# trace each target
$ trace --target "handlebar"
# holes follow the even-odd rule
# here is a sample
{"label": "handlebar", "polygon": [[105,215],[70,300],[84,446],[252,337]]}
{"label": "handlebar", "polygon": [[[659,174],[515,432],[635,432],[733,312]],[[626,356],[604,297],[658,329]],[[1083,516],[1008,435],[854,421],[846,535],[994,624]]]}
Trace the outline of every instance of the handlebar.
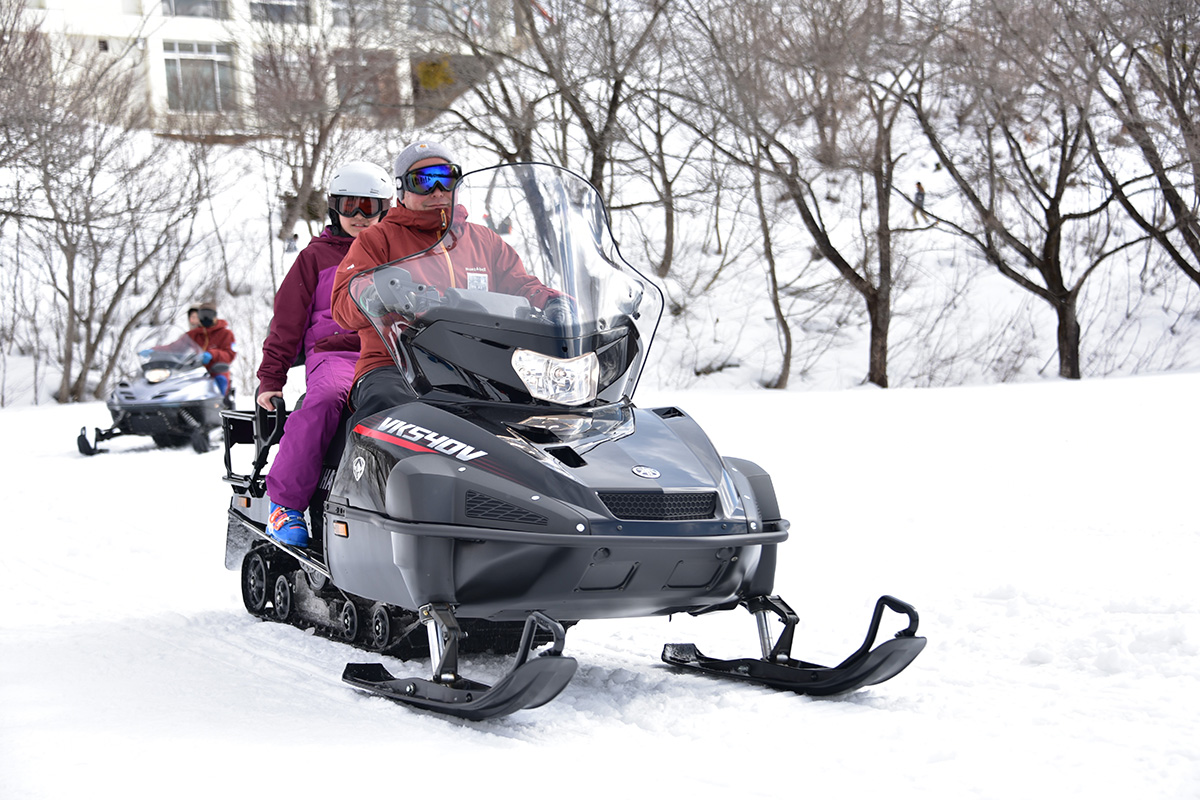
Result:
{"label": "handlebar", "polygon": [[[262,472],[265,467],[271,449],[281,440],[284,430],[284,423],[286,419],[286,403],[283,397],[271,397],[272,410],[268,411],[255,403],[255,424],[256,452],[249,483],[252,487],[257,486]],[[268,414],[274,417],[269,433],[265,439],[260,438],[260,432],[267,429],[269,420]]]}

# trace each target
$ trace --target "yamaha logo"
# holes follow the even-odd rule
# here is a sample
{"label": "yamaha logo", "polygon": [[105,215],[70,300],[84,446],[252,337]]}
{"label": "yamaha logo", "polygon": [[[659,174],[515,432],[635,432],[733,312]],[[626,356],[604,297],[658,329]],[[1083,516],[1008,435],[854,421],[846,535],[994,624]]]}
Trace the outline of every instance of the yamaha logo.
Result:
{"label": "yamaha logo", "polygon": [[365,460],[362,456],[358,456],[354,460],[352,465],[353,475],[356,481],[360,480],[365,470]]}
{"label": "yamaha logo", "polygon": [[650,479],[656,479],[660,477],[660,472],[654,468],[642,465],[639,465],[632,468],[632,472],[639,477]]}

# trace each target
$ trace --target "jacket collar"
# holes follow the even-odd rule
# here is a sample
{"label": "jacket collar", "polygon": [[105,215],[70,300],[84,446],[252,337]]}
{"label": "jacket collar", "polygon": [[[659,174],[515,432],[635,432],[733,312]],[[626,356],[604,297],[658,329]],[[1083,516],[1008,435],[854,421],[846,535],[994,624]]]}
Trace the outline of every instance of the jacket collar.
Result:
{"label": "jacket collar", "polygon": [[418,230],[439,232],[450,224],[460,225],[467,219],[467,210],[463,205],[454,206],[453,220],[448,219],[440,210],[414,211],[400,204],[390,209],[383,221]]}

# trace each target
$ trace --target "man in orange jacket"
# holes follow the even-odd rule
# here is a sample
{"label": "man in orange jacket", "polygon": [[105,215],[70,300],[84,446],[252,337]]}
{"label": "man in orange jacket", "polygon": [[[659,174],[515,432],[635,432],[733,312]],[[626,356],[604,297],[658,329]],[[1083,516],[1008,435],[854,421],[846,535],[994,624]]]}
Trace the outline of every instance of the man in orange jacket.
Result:
{"label": "man in orange jacket", "polygon": [[229,373],[230,364],[237,353],[235,337],[226,320],[217,318],[217,309],[214,303],[204,303],[199,306],[188,310],[188,320],[191,327],[186,333],[204,352],[202,359],[209,373],[224,395],[228,395],[230,382]]}
{"label": "man in orange jacket", "polygon": [[527,272],[517,253],[495,232],[485,226],[468,222],[466,207],[454,205],[454,192],[463,173],[446,146],[421,141],[406,148],[395,160],[398,202],[379,223],[358,235],[334,276],[331,310],[333,318],[342,326],[359,331],[361,349],[349,402],[353,412],[351,428],[361,419],[397,404],[412,391],[396,366],[381,337],[351,297],[349,286],[354,275],[430,248],[440,248],[444,258],[431,258],[409,264],[414,281],[440,289],[453,288],[480,289],[527,297],[538,310],[563,293],[546,286]]}

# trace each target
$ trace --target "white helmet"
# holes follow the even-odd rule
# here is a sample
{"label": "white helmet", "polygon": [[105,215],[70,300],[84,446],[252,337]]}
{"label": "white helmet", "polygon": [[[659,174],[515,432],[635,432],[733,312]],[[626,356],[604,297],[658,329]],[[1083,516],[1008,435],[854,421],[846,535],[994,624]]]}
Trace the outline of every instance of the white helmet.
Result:
{"label": "white helmet", "polygon": [[395,190],[391,176],[385,170],[374,164],[362,160],[341,165],[335,169],[329,182],[327,194],[331,196],[337,195],[374,198],[378,198],[389,201],[395,197]]}

